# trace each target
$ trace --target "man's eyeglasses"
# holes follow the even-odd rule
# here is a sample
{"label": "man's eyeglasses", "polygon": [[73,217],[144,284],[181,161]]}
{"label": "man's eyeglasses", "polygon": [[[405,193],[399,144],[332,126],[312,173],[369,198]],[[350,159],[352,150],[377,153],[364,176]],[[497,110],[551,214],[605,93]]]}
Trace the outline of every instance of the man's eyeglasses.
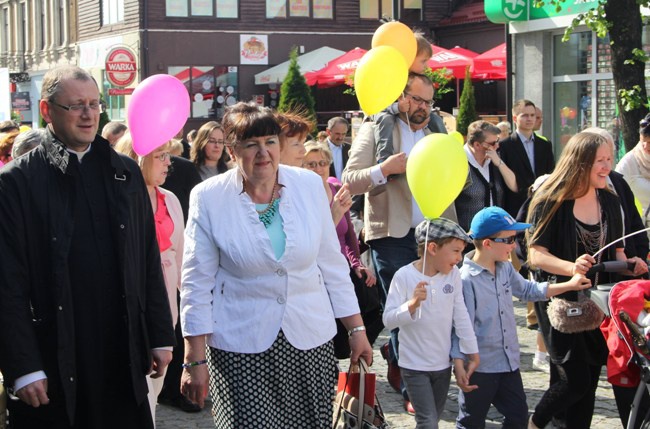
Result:
{"label": "man's eyeglasses", "polygon": [[163,152],[158,155],[154,155],[153,158],[156,159],[161,160],[159,161],[164,162],[170,159],[171,159],[171,154],[168,152]]}
{"label": "man's eyeglasses", "polygon": [[225,141],[223,140],[208,139],[207,143],[209,144],[218,145],[222,146],[225,145]]}
{"label": "man's eyeglasses", "polygon": [[494,241],[492,242],[507,244],[512,244],[515,242],[516,238],[516,236],[508,236],[510,237],[498,238],[494,238],[490,237],[489,240]]}
{"label": "man's eyeglasses", "polygon": [[430,109],[435,104],[435,100],[426,100],[418,96],[412,95],[408,93],[403,93],[408,96],[416,103],[420,105],[425,105],[429,107]]}
{"label": "man's eyeglasses", "polygon": [[314,169],[318,166],[323,167],[329,166],[330,164],[331,163],[325,160],[319,160],[321,161],[317,161],[307,162],[303,163],[303,167],[305,167],[310,169]]}
{"label": "man's eyeglasses", "polygon": [[105,106],[100,103],[93,103],[86,105],[87,104],[64,105],[60,104],[53,101],[48,102],[52,104],[61,108],[74,114],[81,114],[82,112],[87,110],[102,113],[105,111]]}
{"label": "man's eyeglasses", "polygon": [[500,139],[498,138],[494,141],[490,142],[484,141],[483,144],[488,145],[490,147],[495,147],[500,143]]}

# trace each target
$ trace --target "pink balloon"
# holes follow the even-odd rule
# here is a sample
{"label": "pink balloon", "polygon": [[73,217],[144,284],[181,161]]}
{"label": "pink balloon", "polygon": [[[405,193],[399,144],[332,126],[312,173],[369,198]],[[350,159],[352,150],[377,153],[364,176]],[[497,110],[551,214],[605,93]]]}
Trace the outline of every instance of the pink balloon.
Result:
{"label": "pink balloon", "polygon": [[179,132],[184,125],[189,115],[190,109],[190,100],[188,92],[183,83],[174,76],[163,74],[151,76],[140,82],[134,91],[130,100],[127,113],[129,130],[133,140],[133,149],[139,156],[145,156],[171,139]]}

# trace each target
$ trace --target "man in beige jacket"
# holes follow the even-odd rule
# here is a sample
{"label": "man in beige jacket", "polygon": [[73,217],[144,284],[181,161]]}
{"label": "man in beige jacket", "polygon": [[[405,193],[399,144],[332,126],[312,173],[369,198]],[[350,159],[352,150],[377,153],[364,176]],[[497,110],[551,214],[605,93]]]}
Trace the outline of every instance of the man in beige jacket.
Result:
{"label": "man in beige jacket", "polygon": [[[408,104],[407,112],[399,114],[393,130],[393,142],[394,154],[378,165],[376,161],[376,142],[373,128],[374,124],[370,122],[363,124],[350,150],[348,162],[342,176],[343,183],[348,183],[351,194],[365,194],[364,218],[365,240],[370,247],[372,259],[381,287],[379,291],[382,308],[385,303],[388,290],[394,274],[398,269],[418,259],[414,229],[424,218],[408,186],[405,174],[407,157],[416,143],[430,133],[427,127],[433,102],[434,90],[432,83],[427,77],[411,73],[404,91],[400,98]],[[393,350],[389,364],[397,365],[397,330],[391,333]],[[456,221],[456,215],[452,204],[441,216]],[[406,411],[413,411],[403,385],[401,390],[405,400]],[[445,184],[431,183],[431,191],[436,193],[436,188]],[[391,384],[396,388],[399,382],[391,380]]]}

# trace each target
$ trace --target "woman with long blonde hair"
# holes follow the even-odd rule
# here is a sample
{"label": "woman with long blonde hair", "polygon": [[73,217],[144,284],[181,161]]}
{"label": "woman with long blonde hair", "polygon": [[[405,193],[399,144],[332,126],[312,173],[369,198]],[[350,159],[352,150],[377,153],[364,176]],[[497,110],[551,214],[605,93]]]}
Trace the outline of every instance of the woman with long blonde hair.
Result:
{"label": "woman with long blonde hair", "polygon": [[[594,263],[610,260],[626,260],[635,263],[634,271],[625,274],[639,275],[648,271],[646,263],[638,257],[628,259],[621,242],[609,248],[596,259],[592,256],[604,246],[622,236],[623,228],[619,198],[607,189],[607,179],[612,167],[612,152],[605,138],[597,134],[582,132],[571,138],[567,144],[554,171],[535,193],[531,201],[528,218],[533,227],[528,234],[529,257],[531,265],[540,270],[543,279],[563,281],[576,274],[585,275]],[[538,319],[551,360],[551,375],[550,386],[541,399],[529,423],[529,428],[543,428],[553,419],[564,420],[565,427],[573,429],[587,429],[591,426],[596,390],[601,368],[607,358],[607,347],[599,328],[573,333],[561,332],[551,325],[551,319],[547,311],[549,302],[537,302],[535,306]],[[615,280],[604,272],[591,278],[593,285]],[[557,297],[570,301],[578,301],[577,292],[568,292]]]}

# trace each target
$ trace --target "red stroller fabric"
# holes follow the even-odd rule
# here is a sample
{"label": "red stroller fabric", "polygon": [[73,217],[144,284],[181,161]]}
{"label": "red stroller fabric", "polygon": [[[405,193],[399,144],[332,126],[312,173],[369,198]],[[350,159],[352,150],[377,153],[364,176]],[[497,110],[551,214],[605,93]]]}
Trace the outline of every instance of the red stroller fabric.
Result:
{"label": "red stroller fabric", "polygon": [[[610,291],[609,301],[611,316],[605,319],[601,325],[601,330],[606,340],[609,350],[607,365],[607,374],[608,380],[611,384],[624,387],[636,387],[640,381],[640,369],[635,365],[630,365],[634,351],[629,329],[620,319],[618,315],[621,310],[626,311],[634,322],[643,308],[646,297],[650,298],[650,280],[630,280],[617,283]],[[619,331],[623,337],[619,337]]]}

